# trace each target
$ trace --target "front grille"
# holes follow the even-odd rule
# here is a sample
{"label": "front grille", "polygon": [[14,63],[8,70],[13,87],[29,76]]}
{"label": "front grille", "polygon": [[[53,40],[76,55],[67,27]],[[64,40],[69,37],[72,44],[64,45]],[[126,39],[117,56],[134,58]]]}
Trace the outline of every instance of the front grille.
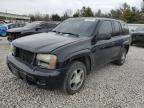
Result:
{"label": "front grille", "polygon": [[6,34],[13,36],[20,36],[21,33],[19,32],[9,32]]}
{"label": "front grille", "polygon": [[34,53],[33,53],[29,51],[24,50],[20,48],[18,48],[16,47],[13,55],[21,60],[26,63],[31,64],[33,63],[34,57]]}

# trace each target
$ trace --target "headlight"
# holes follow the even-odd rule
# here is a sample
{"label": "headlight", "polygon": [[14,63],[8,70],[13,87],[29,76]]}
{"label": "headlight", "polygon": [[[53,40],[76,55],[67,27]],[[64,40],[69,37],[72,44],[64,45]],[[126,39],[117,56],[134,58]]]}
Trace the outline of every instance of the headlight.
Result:
{"label": "headlight", "polygon": [[14,46],[10,43],[10,48],[12,52],[14,50]]}
{"label": "headlight", "polygon": [[47,54],[38,54],[37,57],[37,65],[38,65],[45,68],[51,69],[55,69],[57,61],[57,57],[55,55]]}

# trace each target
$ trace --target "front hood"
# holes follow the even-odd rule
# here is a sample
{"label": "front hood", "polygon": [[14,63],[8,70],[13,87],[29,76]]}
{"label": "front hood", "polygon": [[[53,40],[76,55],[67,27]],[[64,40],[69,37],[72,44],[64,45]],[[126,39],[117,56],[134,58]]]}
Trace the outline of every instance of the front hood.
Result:
{"label": "front hood", "polygon": [[57,48],[61,47],[67,44],[69,44],[76,41],[80,40],[81,38],[69,36],[66,36],[58,34],[51,32],[47,33],[42,33],[33,35],[20,38],[13,41],[12,44],[15,46],[23,49],[26,50],[33,52],[44,53],[48,53],[56,49]]}
{"label": "front hood", "polygon": [[18,28],[9,29],[8,32],[21,32],[25,31],[30,30],[30,28],[22,27]]}
{"label": "front hood", "polygon": [[136,31],[132,33],[132,35],[139,34],[143,34],[144,36],[144,31]]}

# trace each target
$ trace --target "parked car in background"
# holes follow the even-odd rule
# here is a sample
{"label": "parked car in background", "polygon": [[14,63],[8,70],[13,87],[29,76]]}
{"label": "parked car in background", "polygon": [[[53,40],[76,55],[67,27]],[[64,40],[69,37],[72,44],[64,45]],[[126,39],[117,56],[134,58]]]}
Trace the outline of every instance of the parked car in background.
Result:
{"label": "parked car in background", "polygon": [[4,24],[0,26],[0,35],[4,37],[5,36],[7,36],[7,32],[9,29],[22,27],[26,24],[16,23],[7,23],[9,24]]}
{"label": "parked car in background", "polygon": [[7,29],[11,29],[15,28],[24,27],[26,25],[23,23],[10,23],[3,25],[7,27]]}
{"label": "parked car in background", "polygon": [[112,19],[104,18],[95,18],[71,18],[63,22],[50,32],[46,33],[37,34],[17,39],[12,42],[12,52],[7,57],[7,64],[12,73],[23,80],[29,82],[27,83],[35,84],[40,86],[57,87],[63,88],[64,92],[71,94],[77,93],[82,88],[84,84],[86,79],[86,75],[93,71],[97,68],[102,66],[108,63],[113,62],[118,65],[123,65],[125,62],[127,53],[128,53],[131,40],[128,28],[126,23],[122,21]]}
{"label": "parked car in background", "polygon": [[135,31],[131,33],[132,38],[132,42],[131,45],[136,44],[143,44],[144,46],[144,26],[142,27],[138,27]]}
{"label": "parked car in background", "polygon": [[8,38],[7,38],[10,42],[18,38],[30,35],[44,32],[48,32],[52,30],[54,28],[60,23],[56,22],[48,22],[40,21],[36,21],[34,22],[33,22],[29,24],[28,24],[25,26],[20,28],[12,29],[8,30]]}
{"label": "parked car in background", "polygon": [[5,36],[6,36],[7,31],[7,27],[2,24],[0,24],[0,36],[4,37]]}

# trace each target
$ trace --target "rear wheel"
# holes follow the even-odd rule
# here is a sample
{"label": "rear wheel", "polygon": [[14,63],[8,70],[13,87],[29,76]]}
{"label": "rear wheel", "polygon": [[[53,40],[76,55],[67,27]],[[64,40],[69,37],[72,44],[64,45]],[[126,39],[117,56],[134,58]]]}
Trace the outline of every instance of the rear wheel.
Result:
{"label": "rear wheel", "polygon": [[66,94],[71,94],[71,95],[76,93],[80,91],[80,90],[83,86],[85,81],[86,75],[86,68],[85,66],[82,62],[76,61],[72,63],[69,68],[67,73],[66,74],[65,80],[64,81],[63,88],[64,92],[68,93]]}
{"label": "rear wheel", "polygon": [[127,50],[124,48],[122,51],[120,58],[114,62],[115,64],[120,65],[120,66],[124,64],[126,60]]}

